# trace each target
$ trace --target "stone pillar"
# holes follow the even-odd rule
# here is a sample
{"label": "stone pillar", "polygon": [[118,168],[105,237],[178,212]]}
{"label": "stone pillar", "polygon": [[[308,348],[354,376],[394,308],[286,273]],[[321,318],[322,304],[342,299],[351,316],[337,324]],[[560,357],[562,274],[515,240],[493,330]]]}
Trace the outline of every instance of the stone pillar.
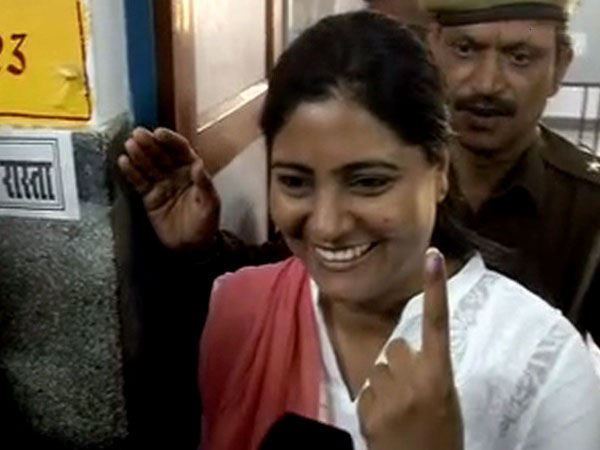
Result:
{"label": "stone pillar", "polygon": [[[133,321],[123,320],[121,296],[126,297],[122,288],[130,257],[123,237],[130,231],[118,228],[114,161],[131,129],[123,0],[3,0],[0,18],[0,37],[4,45],[0,54],[0,240],[0,436],[1,449],[24,448],[115,449],[126,445],[129,433],[124,381],[124,344]],[[57,218],[63,205],[75,206],[79,214]],[[43,205],[61,191],[64,195],[56,205]],[[75,178],[72,188],[63,183],[62,172]],[[34,173],[37,167],[51,166],[48,172]],[[57,156],[49,162],[40,160],[44,154]],[[17,164],[22,164],[17,171],[6,172]]]}
{"label": "stone pillar", "polygon": [[0,217],[0,365],[13,390],[12,395],[35,433],[76,448],[113,448],[126,438],[127,426],[123,389],[121,327],[118,296],[119,290],[117,262],[122,258],[116,252],[113,224],[113,188],[110,174],[109,155],[120,150],[129,125],[127,116],[116,118],[104,131],[72,132],[80,211],[80,221],[62,221],[33,218]]}

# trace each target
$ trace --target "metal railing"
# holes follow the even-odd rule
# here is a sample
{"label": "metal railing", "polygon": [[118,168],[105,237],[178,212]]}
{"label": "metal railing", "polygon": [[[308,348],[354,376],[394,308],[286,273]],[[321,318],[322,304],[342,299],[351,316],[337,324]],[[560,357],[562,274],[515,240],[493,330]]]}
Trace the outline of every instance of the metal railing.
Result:
{"label": "metal railing", "polygon": [[[581,89],[583,90],[583,95],[581,103],[579,118],[577,120],[577,143],[588,150],[593,154],[597,154],[600,141],[600,82],[563,82],[562,87]],[[598,90],[598,95],[595,118],[589,119],[587,112],[590,99],[590,92],[593,88]],[[585,139],[586,132],[592,127],[592,145],[590,146]]]}

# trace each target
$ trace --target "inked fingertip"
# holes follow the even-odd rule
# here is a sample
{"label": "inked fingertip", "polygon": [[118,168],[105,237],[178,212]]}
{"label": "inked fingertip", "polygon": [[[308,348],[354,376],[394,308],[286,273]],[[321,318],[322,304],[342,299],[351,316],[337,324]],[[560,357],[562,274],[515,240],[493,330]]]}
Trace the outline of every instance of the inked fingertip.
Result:
{"label": "inked fingertip", "polygon": [[431,247],[426,251],[425,258],[425,268],[426,272],[430,275],[436,275],[440,273],[442,269],[444,262],[443,256],[439,250],[435,247]]}

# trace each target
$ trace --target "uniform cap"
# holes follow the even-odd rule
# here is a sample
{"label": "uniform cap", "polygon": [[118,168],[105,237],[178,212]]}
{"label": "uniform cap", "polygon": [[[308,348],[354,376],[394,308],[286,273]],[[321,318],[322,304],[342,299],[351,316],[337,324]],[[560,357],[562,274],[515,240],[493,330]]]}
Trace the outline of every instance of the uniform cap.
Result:
{"label": "uniform cap", "polygon": [[510,0],[420,0],[421,6],[430,13],[443,26],[454,26],[485,22],[512,20],[554,20],[564,22],[569,20],[579,0],[530,0],[526,1]]}

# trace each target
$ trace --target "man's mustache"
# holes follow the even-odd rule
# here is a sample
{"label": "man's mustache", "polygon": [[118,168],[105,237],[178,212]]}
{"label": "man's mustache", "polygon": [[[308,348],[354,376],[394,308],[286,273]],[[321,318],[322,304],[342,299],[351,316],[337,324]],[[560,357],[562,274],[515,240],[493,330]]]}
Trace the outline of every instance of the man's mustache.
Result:
{"label": "man's mustache", "polygon": [[498,116],[511,117],[515,115],[517,111],[517,105],[513,102],[496,97],[484,96],[470,96],[472,97],[459,98],[454,103],[454,107],[456,111],[466,111],[481,117],[493,117]]}

